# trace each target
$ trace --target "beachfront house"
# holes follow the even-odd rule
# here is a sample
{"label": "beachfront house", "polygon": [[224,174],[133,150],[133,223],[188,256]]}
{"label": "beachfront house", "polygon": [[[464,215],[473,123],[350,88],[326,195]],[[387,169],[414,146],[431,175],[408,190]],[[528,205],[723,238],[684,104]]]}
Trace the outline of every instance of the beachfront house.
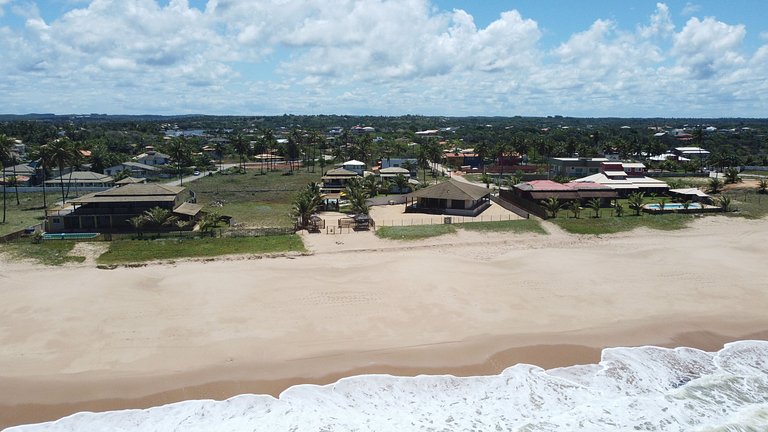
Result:
{"label": "beachfront house", "polygon": [[406,212],[415,212],[467,216],[477,216],[490,206],[490,190],[484,187],[461,181],[452,179],[424,188],[406,196]]}
{"label": "beachfront house", "polygon": [[97,173],[89,171],[76,171],[45,181],[46,187],[62,187],[71,189],[76,188],[108,188],[114,186],[114,179],[109,175]]}
{"label": "beachfront house", "polygon": [[130,176],[148,179],[153,179],[161,177],[163,169],[157,166],[149,165],[137,162],[131,162],[129,161],[104,169],[104,174],[112,176],[116,176],[123,171],[127,171]]}
{"label": "beachfront house", "polygon": [[189,202],[191,195],[186,188],[156,184],[128,184],[73,199],[63,205],[46,211],[46,232],[82,232],[127,231],[133,229],[128,220],[133,217],[141,215],[146,211],[156,207],[170,211],[181,220],[194,221],[201,215],[202,206]]}
{"label": "beachfront house", "polygon": [[641,192],[647,195],[654,194],[664,194],[669,190],[669,186],[665,182],[646,176],[646,167],[641,163],[605,162],[601,164],[600,171],[595,174],[574,180],[577,183],[592,183],[607,186],[617,191],[620,197],[626,196],[634,192]]}

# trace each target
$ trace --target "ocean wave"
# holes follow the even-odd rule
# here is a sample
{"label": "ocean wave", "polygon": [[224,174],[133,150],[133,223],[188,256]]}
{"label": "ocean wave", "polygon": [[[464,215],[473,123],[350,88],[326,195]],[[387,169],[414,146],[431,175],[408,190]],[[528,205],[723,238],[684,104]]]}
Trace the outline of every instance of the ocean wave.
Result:
{"label": "ocean wave", "polygon": [[690,348],[669,349],[656,347],[612,348],[604,350],[599,364],[574,366],[547,370],[531,365],[519,364],[506,369],[499,375],[474,377],[434,376],[399,377],[387,375],[365,375],[346,378],[325,386],[299,385],[285,390],[278,398],[262,395],[240,395],[224,401],[188,401],[142,410],[128,410],[99,413],[78,413],[54,422],[8,428],[6,432],[77,431],[203,431],[207,432],[244,431],[378,431],[605,431],[768,431],[768,341],[741,341],[728,344],[719,352],[710,353]]}

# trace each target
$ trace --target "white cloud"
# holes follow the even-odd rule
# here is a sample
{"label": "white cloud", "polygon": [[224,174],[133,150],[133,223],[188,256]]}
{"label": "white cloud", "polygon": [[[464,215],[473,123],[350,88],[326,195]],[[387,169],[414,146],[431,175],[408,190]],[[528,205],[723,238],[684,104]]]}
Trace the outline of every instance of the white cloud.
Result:
{"label": "white cloud", "polygon": [[[59,0],[73,2],[68,13],[46,23],[32,3],[13,3],[13,12],[26,17],[26,27],[19,32],[0,27],[0,72],[6,78],[0,86],[7,108],[20,112],[38,111],[77,112],[242,113],[327,112],[524,115],[528,114],[613,115],[679,115],[669,95],[705,93],[710,104],[693,107],[690,115],[729,115],[728,108],[767,115],[768,48],[763,47],[753,53],[741,52],[747,28],[707,18],[692,18],[677,32],[667,5],[659,2],[644,24],[623,30],[614,21],[600,19],[553,48],[541,47],[542,33],[536,21],[514,10],[504,12],[483,28],[464,10],[440,11],[428,0],[336,0],[329,6],[328,0],[209,0],[204,11],[191,7],[186,0],[91,0]],[[724,101],[738,101],[730,107]]]}
{"label": "white cloud", "polygon": [[701,21],[697,18],[691,18],[680,32],[674,36],[674,44],[671,52],[678,57],[677,64],[686,69],[691,78],[702,79],[709,78],[745,62],[739,51],[747,29],[742,25],[731,25],[718,21],[710,16]]}
{"label": "white cloud", "polygon": [[684,16],[690,16],[696,13],[701,9],[700,5],[689,2],[688,1],[680,13]]}

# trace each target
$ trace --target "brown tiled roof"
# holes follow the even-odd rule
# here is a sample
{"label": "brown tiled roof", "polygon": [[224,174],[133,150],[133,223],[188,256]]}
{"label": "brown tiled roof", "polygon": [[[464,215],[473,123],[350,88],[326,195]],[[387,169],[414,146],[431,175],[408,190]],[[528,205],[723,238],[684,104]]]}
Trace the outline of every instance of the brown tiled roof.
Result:
{"label": "brown tiled roof", "polygon": [[464,200],[478,200],[490,194],[490,191],[484,187],[452,179],[433,185],[410,194],[409,197],[416,198],[432,198],[441,199]]}

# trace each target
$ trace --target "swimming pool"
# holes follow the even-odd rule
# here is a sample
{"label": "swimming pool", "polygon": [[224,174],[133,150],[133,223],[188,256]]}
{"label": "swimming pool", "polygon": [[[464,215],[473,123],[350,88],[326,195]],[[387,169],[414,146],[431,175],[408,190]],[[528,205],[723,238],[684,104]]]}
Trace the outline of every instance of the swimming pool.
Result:
{"label": "swimming pool", "polygon": [[[682,203],[665,203],[663,210],[684,210],[685,208]],[[650,210],[661,210],[660,206],[657,202],[652,204],[647,204],[643,207]],[[698,209],[702,209],[702,205],[699,203],[691,203],[687,206],[689,210]]]}
{"label": "swimming pool", "polygon": [[98,236],[100,233],[43,233],[43,240],[75,240],[92,239]]}

